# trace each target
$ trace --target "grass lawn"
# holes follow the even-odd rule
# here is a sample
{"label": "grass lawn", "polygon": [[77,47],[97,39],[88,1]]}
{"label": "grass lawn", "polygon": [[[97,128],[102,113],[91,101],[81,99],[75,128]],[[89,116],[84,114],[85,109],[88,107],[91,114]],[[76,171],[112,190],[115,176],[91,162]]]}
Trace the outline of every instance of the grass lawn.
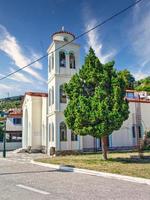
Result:
{"label": "grass lawn", "polygon": [[141,159],[133,157],[139,155],[135,152],[124,152],[118,153],[112,152],[114,153],[109,153],[109,160],[105,162],[102,158],[102,154],[98,153],[74,155],[64,156],[59,156],[57,157],[40,159],[36,160],[41,162],[54,164],[58,164],[75,167],[79,168],[83,168],[100,171],[103,172],[107,172],[119,174],[133,176],[138,177],[149,178],[150,180],[150,151],[143,154],[149,158],[143,159]]}

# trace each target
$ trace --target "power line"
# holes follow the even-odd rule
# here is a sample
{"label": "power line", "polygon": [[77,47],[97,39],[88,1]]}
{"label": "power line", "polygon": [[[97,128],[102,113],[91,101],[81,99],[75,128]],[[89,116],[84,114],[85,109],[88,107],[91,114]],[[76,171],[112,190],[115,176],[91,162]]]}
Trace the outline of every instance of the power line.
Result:
{"label": "power line", "polygon": [[23,70],[28,67],[39,61],[43,59],[49,55],[55,52],[63,47],[67,46],[69,44],[85,35],[90,32],[103,25],[110,21],[116,17],[120,15],[136,5],[142,1],[143,0],[137,0],[137,1],[125,8],[116,13],[110,17],[106,19],[105,20],[94,27],[77,36],[75,38],[61,46],[57,48],[53,51],[42,56],[28,64],[21,68],[20,68],[17,70],[11,73],[7,74],[7,75],[2,77],[1,79],[0,77],[0,81],[5,79],[13,75],[14,74],[18,73],[19,71]]}

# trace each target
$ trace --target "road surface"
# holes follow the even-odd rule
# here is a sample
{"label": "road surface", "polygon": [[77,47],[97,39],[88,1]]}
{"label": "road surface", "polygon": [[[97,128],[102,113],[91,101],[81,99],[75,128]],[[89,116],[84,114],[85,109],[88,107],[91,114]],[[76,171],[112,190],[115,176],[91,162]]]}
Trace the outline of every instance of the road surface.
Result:
{"label": "road surface", "polygon": [[144,184],[140,184],[107,178],[99,177],[76,173],[70,172],[61,172],[56,170],[38,166],[30,163],[32,156],[24,155],[19,155],[11,154],[7,159],[0,158],[0,200],[51,200],[49,199],[58,200],[121,200],[150,200],[150,186]]}

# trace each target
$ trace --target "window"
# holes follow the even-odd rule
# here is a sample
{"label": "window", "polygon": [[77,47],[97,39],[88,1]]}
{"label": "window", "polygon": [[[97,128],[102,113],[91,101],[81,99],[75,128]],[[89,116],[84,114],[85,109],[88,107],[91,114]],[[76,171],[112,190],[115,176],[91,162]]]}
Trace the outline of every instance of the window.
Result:
{"label": "window", "polygon": [[49,124],[49,141],[51,141],[51,124]]}
{"label": "window", "polygon": [[76,135],[72,130],[71,132],[71,141],[78,141],[78,135]]}
{"label": "window", "polygon": [[132,92],[127,92],[126,94],[127,98],[129,98],[133,99],[134,97],[134,93]]}
{"label": "window", "polygon": [[67,128],[65,123],[63,122],[61,122],[60,125],[60,141],[67,141]]}
{"label": "window", "polygon": [[20,118],[13,118],[13,124],[16,125],[21,125],[22,123],[22,119]]}
{"label": "window", "polygon": [[139,133],[139,138],[142,138],[141,127],[141,126],[138,127]]}
{"label": "window", "polygon": [[132,126],[132,135],[134,139],[135,137],[135,126]]}
{"label": "window", "polygon": [[60,103],[66,103],[67,101],[66,95],[63,88],[63,85],[61,85],[60,88]]}
{"label": "window", "polygon": [[52,104],[54,104],[54,87],[52,85]]}
{"label": "window", "polygon": [[75,69],[75,58],[74,53],[70,53],[69,56],[69,58],[70,68]]}
{"label": "window", "polygon": [[48,97],[49,103],[49,107],[51,104],[51,89],[49,89],[49,99]]}
{"label": "window", "polygon": [[49,72],[51,72],[51,56],[49,56]]}
{"label": "window", "polygon": [[54,123],[52,121],[52,143],[54,140]]}
{"label": "window", "polygon": [[52,69],[54,69],[54,55],[53,52],[51,58],[52,56]]}
{"label": "window", "polygon": [[59,63],[60,67],[66,67],[66,59],[65,52],[61,51],[59,53]]}

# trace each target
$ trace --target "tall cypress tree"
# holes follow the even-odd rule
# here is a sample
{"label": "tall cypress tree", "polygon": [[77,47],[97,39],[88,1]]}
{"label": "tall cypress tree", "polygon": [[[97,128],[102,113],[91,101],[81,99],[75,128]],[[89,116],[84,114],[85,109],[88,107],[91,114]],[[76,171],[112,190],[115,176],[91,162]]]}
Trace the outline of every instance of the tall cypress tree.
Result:
{"label": "tall cypress tree", "polygon": [[128,119],[129,112],[128,107],[128,103],[125,99],[125,84],[123,79],[114,68],[114,62],[109,62],[103,65],[96,56],[92,48],[90,48],[89,53],[86,57],[84,65],[83,64],[82,69],[71,78],[70,82],[64,85],[64,89],[69,99],[67,106],[64,113],[67,125],[75,134],[82,135],[89,135],[93,136],[97,138],[101,138],[102,142],[103,157],[107,160],[107,138],[114,130],[118,130],[121,126],[124,120]]}

